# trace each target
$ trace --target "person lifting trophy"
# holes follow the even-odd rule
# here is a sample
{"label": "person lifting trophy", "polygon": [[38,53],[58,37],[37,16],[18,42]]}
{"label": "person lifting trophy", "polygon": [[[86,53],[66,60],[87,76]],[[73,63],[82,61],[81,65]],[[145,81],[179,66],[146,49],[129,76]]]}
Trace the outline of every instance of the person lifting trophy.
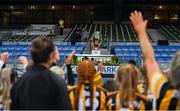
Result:
{"label": "person lifting trophy", "polygon": [[97,31],[93,33],[91,42],[91,46],[92,54],[95,53],[97,54],[98,52],[100,55],[100,50],[102,42],[102,34],[98,31]]}

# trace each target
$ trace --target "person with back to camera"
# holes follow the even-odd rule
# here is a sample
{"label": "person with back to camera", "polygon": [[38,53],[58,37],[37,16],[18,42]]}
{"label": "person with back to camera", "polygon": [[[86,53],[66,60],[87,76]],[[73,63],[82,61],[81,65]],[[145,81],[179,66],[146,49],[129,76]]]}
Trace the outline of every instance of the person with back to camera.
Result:
{"label": "person with back to camera", "polygon": [[5,67],[5,63],[8,59],[9,57],[9,53],[6,52],[1,54],[0,63],[0,111],[5,111],[10,110],[10,102],[11,104],[10,95],[10,90],[12,86],[16,81],[17,79],[17,74],[13,69]]}
{"label": "person with back to camera", "polygon": [[143,19],[142,13],[137,11],[135,11],[130,15],[130,19],[135,30],[138,36],[140,45],[144,56],[144,62],[146,67],[147,73],[148,83],[150,87],[149,88],[152,92],[156,100],[156,110],[180,110],[180,100],[179,102],[180,96],[180,52],[178,51],[173,58],[170,71],[171,81],[167,81],[169,80],[164,76],[162,74],[160,70],[160,68],[155,58],[153,48],[149,40],[148,35],[146,31],[147,27],[147,23],[148,21]]}
{"label": "person with back to camera", "polygon": [[[75,82],[72,70],[71,65],[71,61],[73,57],[74,55],[75,57],[75,52],[74,51],[69,55],[68,56],[66,60],[67,71],[68,85],[72,85],[70,86],[74,85]],[[101,87],[102,87],[102,77],[103,69],[103,65],[104,64],[100,63],[98,65],[98,72],[96,72],[96,74],[94,76],[94,81],[93,79],[94,85]],[[87,57],[83,57],[83,60],[89,60],[89,58]]]}
{"label": "person with back to camera", "polygon": [[69,93],[72,105],[74,110],[105,110],[106,108],[107,97],[107,93],[104,89],[93,84],[94,76],[96,73],[96,71],[95,66],[93,62],[88,60],[85,60],[78,64],[78,82],[76,86],[72,87],[69,91]]}
{"label": "person with back to camera", "polygon": [[149,99],[144,95],[138,92],[137,88],[140,72],[137,67],[131,64],[122,64],[124,65],[120,66],[119,67],[116,74],[115,75],[115,80],[118,87],[118,91],[111,93],[108,97],[108,101],[107,105],[108,109],[113,110],[151,110],[152,108],[152,103],[150,99]]}
{"label": "person with back to camera", "polygon": [[54,61],[55,55],[55,47],[53,43],[50,39],[42,37],[33,40],[32,43],[31,55],[33,63],[32,65],[27,71],[15,84],[12,88],[11,91],[11,100],[12,98],[11,110],[54,110],[52,109],[59,110],[57,109],[66,110],[71,110],[71,105],[67,89],[67,87],[63,79],[59,77],[50,71],[49,69],[52,65]]}
{"label": "person with back to camera", "polygon": [[10,110],[10,105],[11,101],[10,96],[10,90],[14,83],[16,82],[17,78],[17,73],[13,70],[10,68],[3,68],[2,70],[1,68],[0,75],[0,111],[5,111]]}

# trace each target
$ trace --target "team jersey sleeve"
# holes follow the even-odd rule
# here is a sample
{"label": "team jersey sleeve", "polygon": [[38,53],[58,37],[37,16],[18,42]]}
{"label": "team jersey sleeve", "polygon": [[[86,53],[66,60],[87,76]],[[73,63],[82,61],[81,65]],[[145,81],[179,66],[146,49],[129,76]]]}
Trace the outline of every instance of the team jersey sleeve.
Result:
{"label": "team jersey sleeve", "polygon": [[167,78],[160,73],[154,73],[150,76],[149,83],[151,92],[152,90],[153,95],[156,99],[159,98],[161,89],[163,85],[167,82]]}

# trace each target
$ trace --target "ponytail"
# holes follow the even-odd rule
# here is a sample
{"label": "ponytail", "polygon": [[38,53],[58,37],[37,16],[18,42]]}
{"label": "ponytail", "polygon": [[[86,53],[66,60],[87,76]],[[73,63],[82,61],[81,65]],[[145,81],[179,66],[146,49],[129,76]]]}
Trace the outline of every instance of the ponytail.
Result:
{"label": "ponytail", "polygon": [[90,78],[89,82],[90,80],[90,85],[89,89],[90,93],[90,109],[93,110],[93,105],[94,101],[93,103],[94,99],[94,94],[95,92],[94,91],[93,78]]}
{"label": "ponytail", "polygon": [[82,83],[83,82],[79,81],[77,87],[77,89],[75,93],[76,93],[75,102],[75,110],[76,110],[80,109],[78,108],[79,106],[78,102],[79,104],[79,99],[82,85]]}
{"label": "ponytail", "polygon": [[120,67],[119,68],[115,77],[116,82],[119,84],[119,89],[121,93],[120,92],[121,96],[120,95],[121,99],[120,97],[121,100],[121,104],[125,106],[123,107],[128,107],[128,103],[127,105],[128,102],[132,102],[136,97],[137,88],[139,71],[134,65],[129,64],[125,64]]}

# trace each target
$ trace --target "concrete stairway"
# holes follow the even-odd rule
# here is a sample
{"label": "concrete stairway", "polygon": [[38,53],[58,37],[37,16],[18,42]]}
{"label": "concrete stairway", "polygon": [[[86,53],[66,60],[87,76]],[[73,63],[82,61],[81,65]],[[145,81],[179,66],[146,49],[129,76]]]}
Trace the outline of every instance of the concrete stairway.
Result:
{"label": "concrete stairway", "polygon": [[162,40],[166,40],[166,37],[156,29],[148,29],[147,31],[149,35],[153,40],[154,41]]}

